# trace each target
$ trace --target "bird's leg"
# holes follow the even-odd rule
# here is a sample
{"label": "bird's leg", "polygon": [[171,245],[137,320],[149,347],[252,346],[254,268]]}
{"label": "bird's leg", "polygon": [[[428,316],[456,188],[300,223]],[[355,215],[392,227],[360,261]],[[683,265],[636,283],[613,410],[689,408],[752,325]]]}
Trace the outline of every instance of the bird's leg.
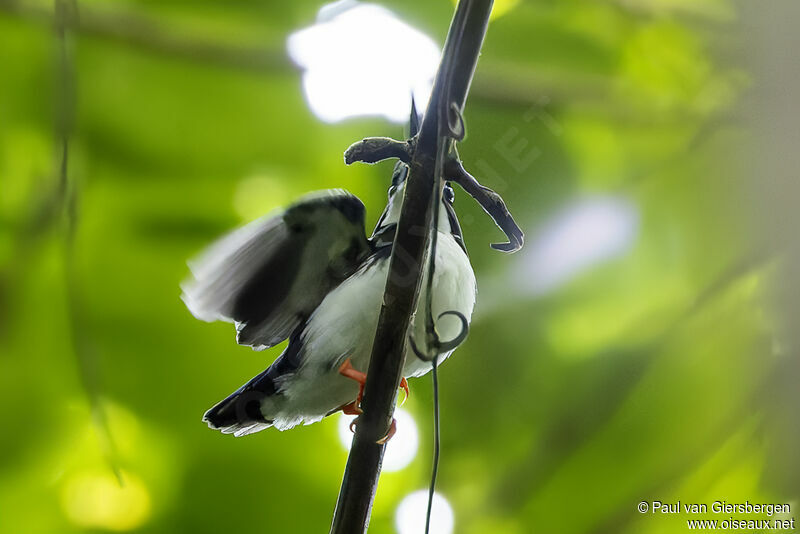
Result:
{"label": "bird's leg", "polygon": [[[341,375],[359,382],[359,393],[355,402],[347,404],[341,408],[343,412],[349,415],[361,414],[360,405],[363,395],[367,374],[353,368],[351,361],[349,358],[343,362],[338,371]],[[405,396],[401,404],[409,397],[410,392],[407,380],[403,377],[400,383],[399,388],[403,389]]]}
{"label": "bird's leg", "polygon": [[[338,371],[341,375],[356,381],[359,383],[359,392],[356,400],[341,407],[342,412],[347,415],[359,415],[363,412],[360,407],[367,375],[364,373],[353,368],[351,361],[349,358],[343,362]],[[385,436],[375,443],[384,444],[396,433],[396,419],[393,418],[389,430]],[[399,387],[404,390],[405,394],[404,403],[409,394],[409,390],[407,380],[403,376]],[[350,423],[350,429],[353,433],[357,422],[357,418]]]}
{"label": "bird's leg", "polygon": [[343,411],[348,407],[353,407],[356,411],[351,414],[360,414],[361,412],[360,405],[363,395],[367,374],[357,370],[352,365],[350,358],[347,358],[340,367],[338,371],[341,375],[354,380],[359,383],[359,390],[357,398],[354,402],[343,407]]}

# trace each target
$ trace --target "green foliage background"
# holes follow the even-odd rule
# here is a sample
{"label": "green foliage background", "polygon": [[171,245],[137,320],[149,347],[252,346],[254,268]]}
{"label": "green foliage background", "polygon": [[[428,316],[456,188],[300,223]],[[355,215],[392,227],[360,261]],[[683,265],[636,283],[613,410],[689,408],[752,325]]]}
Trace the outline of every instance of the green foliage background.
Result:
{"label": "green foliage background", "polygon": [[[525,252],[507,257],[487,247],[501,236],[463,192],[456,202],[479,283],[478,305],[469,340],[442,369],[443,458],[439,488],[454,505],[458,534],[682,532],[686,516],[668,518],[636,513],[639,500],[798,502],[798,403],[796,202],[797,132],[792,105],[798,84],[790,2],[773,2],[770,9],[724,0],[522,0],[493,19],[466,113],[468,137],[460,149],[468,169],[503,195],[532,243],[547,221],[577,197],[614,195],[629,199],[639,210],[639,231],[630,251],[595,266],[541,297],[523,292]],[[199,421],[204,410],[269,364],[280,349],[257,353],[235,345],[231,325],[199,323],[182,306],[178,285],[187,275],[186,260],[223,232],[318,188],[346,187],[365,201],[370,226],[383,209],[391,164],[345,167],[341,153],[350,143],[367,135],[401,136],[400,127],[377,119],[357,119],[331,125],[314,118],[303,99],[300,76],[285,55],[285,36],[312,23],[320,2],[80,1],[78,30],[69,40],[77,85],[67,193],[59,185],[57,46],[49,2],[1,0],[0,10],[0,531],[14,534],[116,530],[139,532],[324,532],[328,527],[346,457],[337,437],[335,418],[283,433],[271,430],[241,440],[210,431]],[[426,486],[430,459],[431,393],[428,379],[418,379],[407,404],[423,431],[421,448],[410,468],[382,476],[371,532],[392,532],[393,511],[403,495]],[[416,27],[443,43],[453,3],[381,1]],[[70,251],[65,198],[76,198],[74,244]],[[510,145],[520,157],[536,152],[527,166],[508,156]]]}

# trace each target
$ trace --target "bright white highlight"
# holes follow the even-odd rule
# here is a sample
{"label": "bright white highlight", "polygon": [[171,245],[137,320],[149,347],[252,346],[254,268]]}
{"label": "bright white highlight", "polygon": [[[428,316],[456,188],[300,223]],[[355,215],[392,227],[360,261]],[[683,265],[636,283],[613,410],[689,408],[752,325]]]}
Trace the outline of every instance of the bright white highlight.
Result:
{"label": "bright white highlight", "polygon": [[316,24],[291,34],[287,42],[289,57],[304,70],[303,81],[306,98],[313,113],[326,122],[336,122],[352,116],[376,115],[383,116],[394,122],[408,121],[412,92],[419,110],[424,108],[429,98],[433,79],[440,59],[440,48],[432,39],[400,20],[389,10],[377,5],[348,0],[342,0],[325,6],[319,11]]}
{"label": "bright white highlight", "polygon": [[[428,498],[428,490],[419,490],[408,495],[401,502],[396,511],[395,518],[395,524],[398,534],[419,534],[425,532],[425,522]],[[448,501],[440,493],[434,493],[431,518],[430,534],[452,534],[454,527],[454,513]]]}
{"label": "bright white highlight", "polygon": [[544,226],[525,251],[519,274],[523,284],[528,290],[537,295],[545,294],[557,288],[593,265],[621,254],[630,248],[638,232],[639,216],[636,207],[624,197],[595,196],[580,200],[559,213]]}
{"label": "bright white highlight", "polygon": [[[418,430],[413,417],[406,411],[399,408],[393,413],[397,423],[397,432],[387,443],[381,470],[389,472],[403,469],[413,460],[417,453],[419,442]],[[350,450],[353,435],[349,428],[350,424],[356,417],[342,414],[339,418],[338,429],[340,440],[345,449]]]}

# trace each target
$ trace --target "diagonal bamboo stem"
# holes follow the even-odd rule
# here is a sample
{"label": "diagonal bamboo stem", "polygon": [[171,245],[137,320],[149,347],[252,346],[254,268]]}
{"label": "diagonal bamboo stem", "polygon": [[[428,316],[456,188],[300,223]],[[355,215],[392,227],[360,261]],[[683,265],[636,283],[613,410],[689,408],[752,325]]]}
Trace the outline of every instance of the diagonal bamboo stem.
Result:
{"label": "diagonal bamboo stem", "polygon": [[411,161],[402,210],[390,261],[389,273],[369,367],[362,405],[364,412],[360,417],[348,460],[331,527],[330,534],[363,534],[367,530],[385,446],[375,443],[389,431],[403,365],[407,333],[412,313],[415,308],[420,286],[423,260],[430,231],[432,202],[436,157],[443,144],[453,143],[451,139],[441,134],[441,110],[453,107],[460,113],[464,105],[488,24],[493,0],[460,0],[452,21],[430,99]]}

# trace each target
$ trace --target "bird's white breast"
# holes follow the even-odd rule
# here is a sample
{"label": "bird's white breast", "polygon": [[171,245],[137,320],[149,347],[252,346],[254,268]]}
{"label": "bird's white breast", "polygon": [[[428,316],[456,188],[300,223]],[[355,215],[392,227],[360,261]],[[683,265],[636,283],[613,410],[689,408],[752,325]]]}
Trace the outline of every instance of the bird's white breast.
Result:
{"label": "bird's white breast", "polygon": [[[279,413],[273,414],[278,428],[292,426],[301,420],[308,424],[320,419],[332,410],[353,400],[359,387],[353,380],[342,377],[337,371],[342,362],[349,358],[356,369],[366,372],[369,361],[388,273],[389,260],[383,260],[358,271],[329,293],[311,316],[303,333],[303,363],[296,373],[287,378],[282,387],[284,401],[275,407]],[[469,259],[450,234],[440,231],[438,235],[432,301],[432,309],[437,332],[443,341],[451,340],[460,333],[461,323],[455,316],[437,317],[445,311],[458,311],[469,320],[475,303],[476,283]],[[418,347],[425,347],[425,302],[426,272],[422,282],[423,291],[418,300],[418,309],[413,318],[411,332]],[[431,364],[420,360],[408,349],[403,370],[405,377],[421,376],[431,369]],[[440,356],[440,361],[444,360],[450,353]]]}

